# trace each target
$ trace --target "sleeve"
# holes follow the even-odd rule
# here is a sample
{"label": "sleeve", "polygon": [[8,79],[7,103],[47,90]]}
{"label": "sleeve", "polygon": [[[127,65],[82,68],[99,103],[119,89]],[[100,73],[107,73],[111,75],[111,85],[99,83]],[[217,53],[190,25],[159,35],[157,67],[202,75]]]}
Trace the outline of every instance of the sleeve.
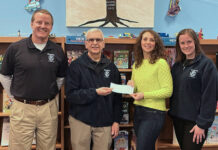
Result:
{"label": "sleeve", "polygon": [[206,69],[202,71],[202,77],[201,81],[202,83],[202,87],[201,91],[202,91],[201,101],[200,112],[197,118],[196,122],[199,127],[205,129],[209,128],[212,124],[214,120],[216,109],[217,102],[216,100],[216,96],[217,90],[218,90],[216,85],[217,81],[217,71],[215,66],[212,61],[209,61],[206,66]]}
{"label": "sleeve", "polygon": [[15,50],[13,44],[11,44],[6,51],[5,55],[4,56],[1,68],[1,74],[4,75],[10,76],[13,75],[14,71],[15,59],[15,53],[14,55]]}
{"label": "sleeve", "polygon": [[60,90],[62,85],[63,85],[64,81],[64,78],[57,78],[56,80],[58,88],[58,90]]}
{"label": "sleeve", "polygon": [[167,98],[171,96],[172,95],[173,87],[172,77],[169,66],[165,60],[161,60],[158,64],[159,65],[158,70],[158,76],[157,74],[158,81],[160,85],[160,89],[148,92],[144,92],[144,96],[145,100],[147,98]]}
{"label": "sleeve", "polygon": [[66,83],[65,82],[66,86],[66,99],[71,103],[84,105],[90,103],[97,98],[98,94],[97,96],[96,89],[94,88],[90,88],[82,89],[80,88],[80,84],[82,79],[81,76],[82,76],[80,71],[81,70],[77,69],[83,67],[78,64],[74,62],[73,61],[67,71],[66,80],[65,79]]}
{"label": "sleeve", "polygon": [[[113,97],[114,104],[113,102],[114,106],[114,111],[113,115],[114,113],[113,119],[114,117],[114,122],[120,123],[120,122],[122,118],[122,114],[123,116],[122,111],[122,94],[114,93],[113,92],[114,96],[114,99]],[[116,68],[115,73],[114,81],[113,82],[117,84],[121,84],[121,78],[120,73],[116,67],[115,70]]]}
{"label": "sleeve", "polygon": [[11,84],[12,78],[11,76],[7,76],[0,74],[0,81],[3,87],[8,95],[12,100],[13,96],[10,91]]}
{"label": "sleeve", "polygon": [[[135,62],[132,67],[131,80],[133,80],[134,82],[135,78]],[[134,88],[134,92],[138,91],[137,90],[137,85],[135,83]]]}
{"label": "sleeve", "polygon": [[58,57],[60,57],[59,68],[58,67],[57,77],[65,77],[66,75],[66,73],[68,65],[67,57],[64,53],[61,47],[60,46],[59,53],[60,56]]}

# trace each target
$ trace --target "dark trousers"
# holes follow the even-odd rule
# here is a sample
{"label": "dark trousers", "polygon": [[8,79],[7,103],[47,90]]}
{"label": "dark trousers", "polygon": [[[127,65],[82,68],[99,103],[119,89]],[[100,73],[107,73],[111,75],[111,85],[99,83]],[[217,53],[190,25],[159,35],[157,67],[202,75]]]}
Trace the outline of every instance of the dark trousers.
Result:
{"label": "dark trousers", "polygon": [[134,120],[134,128],[136,135],[137,138],[136,143],[136,150],[155,150],[155,144],[157,137],[158,137],[163,126],[165,121],[166,113],[165,111],[161,111],[154,109],[138,106],[135,107]]}
{"label": "dark trousers", "polygon": [[197,124],[194,122],[177,118],[173,118],[173,122],[177,139],[179,143],[181,150],[201,150],[202,147],[205,141],[207,136],[208,130],[209,129],[205,130],[205,139],[203,138],[202,137],[202,142],[198,144],[194,143],[193,142],[193,137],[194,133],[190,133],[190,130]]}

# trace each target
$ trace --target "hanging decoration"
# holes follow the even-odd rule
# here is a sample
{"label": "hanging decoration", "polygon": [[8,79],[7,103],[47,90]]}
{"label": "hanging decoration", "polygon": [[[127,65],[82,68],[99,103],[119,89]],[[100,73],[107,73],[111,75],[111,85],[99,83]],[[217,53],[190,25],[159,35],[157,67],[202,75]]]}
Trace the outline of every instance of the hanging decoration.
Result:
{"label": "hanging decoration", "polygon": [[181,0],[170,0],[170,8],[169,6],[168,14],[166,15],[170,16],[174,16],[177,15],[180,11],[181,9],[179,5],[179,1]]}
{"label": "hanging decoration", "polygon": [[40,8],[40,0],[27,0],[29,1],[28,4],[26,4],[24,8],[28,11],[30,11],[28,12],[34,11]]}

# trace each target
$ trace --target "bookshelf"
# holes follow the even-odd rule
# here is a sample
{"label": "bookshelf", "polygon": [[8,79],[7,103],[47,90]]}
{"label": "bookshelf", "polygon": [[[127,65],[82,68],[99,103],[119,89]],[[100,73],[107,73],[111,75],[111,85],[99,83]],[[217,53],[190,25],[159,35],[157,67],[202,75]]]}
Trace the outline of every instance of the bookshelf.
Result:
{"label": "bookshelf", "polygon": [[[58,125],[58,129],[57,140],[56,149],[59,149],[64,150],[64,88],[63,85],[59,93],[59,105],[58,120],[59,118]],[[8,46],[12,43],[20,40],[26,37],[0,37],[0,54],[4,54]],[[0,138],[2,138],[2,130],[3,118],[8,117],[9,117],[10,114],[8,113],[4,113],[2,112],[3,98],[3,93],[2,95],[3,88],[1,84],[0,86]],[[58,37],[49,39],[56,43],[62,46],[63,50],[65,49],[65,37]],[[6,150],[9,148],[6,146],[0,146],[0,150]],[[36,149],[36,146],[34,145],[33,144],[32,149]]]}

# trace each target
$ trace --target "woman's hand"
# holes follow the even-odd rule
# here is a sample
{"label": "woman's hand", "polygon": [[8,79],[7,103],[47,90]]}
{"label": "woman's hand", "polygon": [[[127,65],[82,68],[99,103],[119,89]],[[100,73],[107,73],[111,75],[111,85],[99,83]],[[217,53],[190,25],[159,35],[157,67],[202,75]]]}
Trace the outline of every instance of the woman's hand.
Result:
{"label": "woman's hand", "polygon": [[134,81],[132,80],[128,80],[127,85],[128,85],[134,88]]}
{"label": "woman's hand", "polygon": [[138,101],[144,99],[144,93],[132,93],[134,94],[130,94],[130,95],[133,99]]}
{"label": "woman's hand", "polygon": [[197,144],[201,143],[203,138],[205,138],[205,130],[200,128],[196,125],[190,130],[190,133],[193,133],[194,132],[193,138],[193,142],[196,142]]}

